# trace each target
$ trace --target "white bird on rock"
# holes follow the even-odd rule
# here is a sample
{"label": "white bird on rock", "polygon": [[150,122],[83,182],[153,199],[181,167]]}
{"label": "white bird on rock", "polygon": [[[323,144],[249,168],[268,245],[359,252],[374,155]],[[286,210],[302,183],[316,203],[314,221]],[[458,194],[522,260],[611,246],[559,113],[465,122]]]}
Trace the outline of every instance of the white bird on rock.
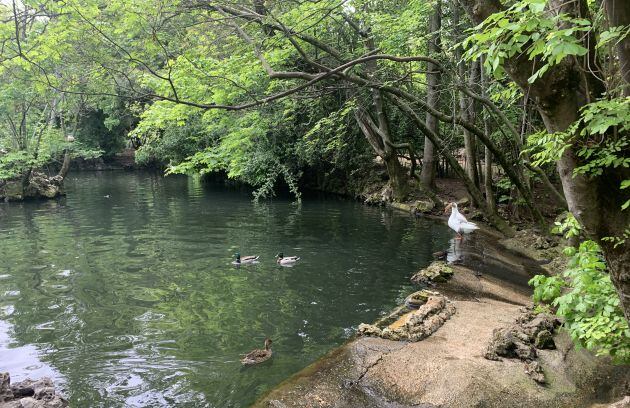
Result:
{"label": "white bird on rock", "polygon": [[451,214],[448,221],[448,226],[452,229],[458,234],[457,238],[462,240],[462,233],[470,233],[475,230],[480,228],[476,224],[468,221],[458,210],[457,203],[453,202],[448,204],[445,208],[445,214],[450,208]]}

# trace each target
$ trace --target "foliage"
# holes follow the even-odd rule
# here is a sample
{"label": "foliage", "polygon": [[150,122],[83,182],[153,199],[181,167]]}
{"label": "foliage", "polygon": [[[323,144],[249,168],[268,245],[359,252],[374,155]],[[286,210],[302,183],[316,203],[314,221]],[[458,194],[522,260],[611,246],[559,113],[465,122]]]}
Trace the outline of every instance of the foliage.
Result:
{"label": "foliage", "polygon": [[576,237],[580,235],[581,227],[579,223],[573,214],[567,211],[561,221],[555,221],[551,232],[555,234],[563,234],[564,238],[568,239],[572,237]]}
{"label": "foliage", "polygon": [[[539,132],[531,135],[528,139],[529,148],[527,150],[534,160],[534,166],[557,161],[568,148],[576,145],[580,147],[575,152],[581,160],[580,165],[575,168],[574,174],[584,174],[592,176],[600,176],[609,168],[630,168],[630,139],[626,136],[630,128],[630,97],[618,97],[610,99],[604,99],[585,105],[581,110],[580,118],[569,127],[566,131],[553,133]],[[618,187],[622,190],[630,186],[630,180],[624,180]],[[623,211],[630,206],[629,199],[622,206]]]}
{"label": "foliage", "polygon": [[570,247],[565,250],[565,254],[570,256],[569,268],[559,276],[551,276],[537,275],[528,282],[534,287],[534,302],[539,303],[550,303],[556,310],[557,315],[564,319],[564,326],[575,342],[579,345],[595,351],[600,355],[611,355],[615,361],[622,363],[630,362],[630,330],[620,307],[620,301],[608,274],[598,245],[591,241],[585,241],[577,249]]}
{"label": "foliage", "polygon": [[537,59],[541,62],[540,67],[527,80],[532,83],[545,74],[551,66],[558,64],[568,56],[584,56],[588,51],[581,43],[580,35],[591,30],[591,22],[585,19],[572,18],[564,13],[555,13],[551,14],[546,12],[547,0],[523,0],[515,3],[505,11],[493,14],[481,24],[471,30],[471,35],[462,43],[467,50],[466,59],[475,60],[482,56],[485,56],[484,67],[498,78],[504,74],[503,66],[506,60],[521,54],[526,54],[530,60]]}

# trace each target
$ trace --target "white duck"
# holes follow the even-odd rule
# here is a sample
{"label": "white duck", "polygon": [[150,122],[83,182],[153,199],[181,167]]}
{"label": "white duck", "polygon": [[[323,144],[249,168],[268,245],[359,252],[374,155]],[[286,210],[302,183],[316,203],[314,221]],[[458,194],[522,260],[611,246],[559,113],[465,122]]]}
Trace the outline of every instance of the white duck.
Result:
{"label": "white duck", "polygon": [[455,231],[458,235],[457,239],[461,239],[462,237],[461,233],[470,233],[475,230],[480,228],[476,224],[468,221],[458,210],[457,203],[452,202],[448,204],[445,209],[445,213],[451,208],[451,214],[448,221],[448,226]]}

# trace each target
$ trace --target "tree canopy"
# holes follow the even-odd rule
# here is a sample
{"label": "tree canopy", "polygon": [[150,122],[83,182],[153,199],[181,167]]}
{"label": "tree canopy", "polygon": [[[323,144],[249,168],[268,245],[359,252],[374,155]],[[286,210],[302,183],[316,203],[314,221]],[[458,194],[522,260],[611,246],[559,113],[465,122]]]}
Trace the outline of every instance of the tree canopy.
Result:
{"label": "tree canopy", "polygon": [[437,167],[462,180],[473,203],[493,226],[509,236],[514,232],[496,203],[508,203],[545,229],[548,225],[531,190],[539,184],[559,208],[570,211],[580,228],[582,238],[595,243],[605,259],[608,273],[621,302],[616,306],[630,319],[630,144],[630,3],[619,0],[581,0],[567,3],[554,0],[528,0],[504,2],[497,0],[423,1],[327,0],[311,1],[229,0],[134,1],[68,0],[14,1],[0,5],[0,91],[3,97],[0,106],[0,179],[21,178],[27,183],[32,169],[77,156],[111,155],[127,142],[137,147],[137,162],[165,164],[167,173],[222,173],[256,187],[255,197],[267,197],[281,180],[299,198],[301,184],[309,177],[328,187],[359,185],[378,164],[384,167],[393,200],[403,200],[417,190],[433,199]]}

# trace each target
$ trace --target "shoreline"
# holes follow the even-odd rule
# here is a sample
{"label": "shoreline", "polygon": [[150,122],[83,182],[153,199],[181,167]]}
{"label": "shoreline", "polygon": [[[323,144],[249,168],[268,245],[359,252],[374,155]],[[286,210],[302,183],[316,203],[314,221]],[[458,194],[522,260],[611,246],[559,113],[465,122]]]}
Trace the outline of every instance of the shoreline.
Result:
{"label": "shoreline", "polygon": [[[557,249],[532,249],[532,235],[526,232],[515,238],[499,239],[494,235],[480,234],[478,244],[464,250],[464,265],[453,265],[454,277],[446,283],[438,284],[435,290],[449,298],[457,312],[430,336],[418,342],[391,341],[376,337],[355,337],[265,393],[251,407],[314,407],[396,407],[492,407],[519,406],[523,408],[544,406],[563,407],[590,407],[594,404],[611,403],[627,395],[630,382],[630,366],[612,366],[608,359],[596,356],[585,350],[576,350],[568,335],[561,330],[553,335],[556,346],[554,350],[538,350],[538,360],[548,384],[540,385],[526,373],[525,364],[517,359],[487,360],[484,355],[495,331],[511,324],[523,314],[524,307],[531,305],[531,289],[522,285],[532,274],[549,272],[561,266],[547,259]],[[503,275],[506,270],[513,271],[509,282]],[[503,267],[503,273],[495,273]]]}

